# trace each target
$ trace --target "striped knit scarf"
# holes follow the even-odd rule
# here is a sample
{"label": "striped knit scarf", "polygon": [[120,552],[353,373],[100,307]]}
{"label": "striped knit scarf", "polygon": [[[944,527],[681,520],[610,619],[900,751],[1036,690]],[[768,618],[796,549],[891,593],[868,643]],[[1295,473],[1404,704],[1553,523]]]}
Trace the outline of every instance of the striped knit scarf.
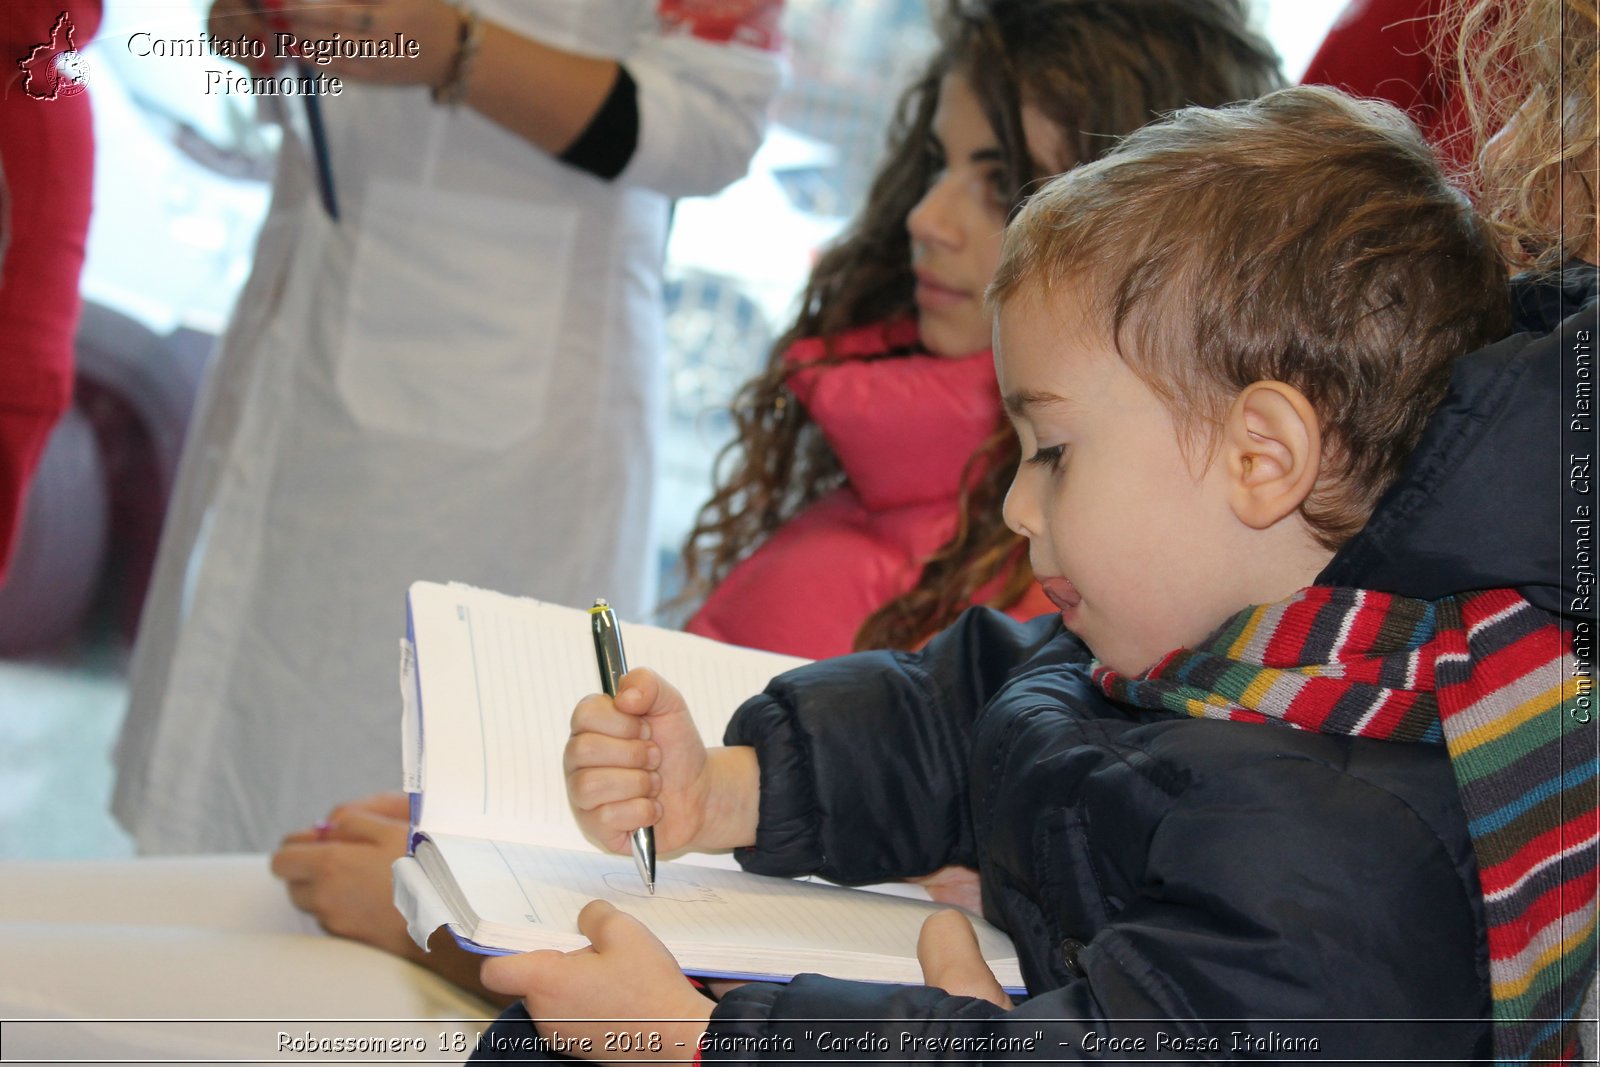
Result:
{"label": "striped knit scarf", "polygon": [[1275,722],[1322,733],[1447,745],[1477,859],[1488,931],[1495,1056],[1500,1063],[1559,1062],[1574,1054],[1579,1010],[1596,969],[1597,809],[1597,752],[1591,665],[1574,658],[1572,636],[1513,590],[1497,590],[1428,602],[1352,589],[1312,587],[1282,602],[1244,610],[1196,648],[1177,651],[1136,679],[1096,665],[1094,679],[1110,697],[1130,705],[1243,722]]}

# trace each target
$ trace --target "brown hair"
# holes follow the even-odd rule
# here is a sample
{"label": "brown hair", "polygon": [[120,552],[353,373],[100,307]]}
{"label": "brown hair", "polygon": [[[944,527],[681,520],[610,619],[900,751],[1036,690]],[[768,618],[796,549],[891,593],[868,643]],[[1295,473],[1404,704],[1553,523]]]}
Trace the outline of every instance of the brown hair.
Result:
{"label": "brown hair", "polygon": [[[1465,4],[1454,45],[1479,165],[1475,197],[1502,237],[1503,248],[1514,265],[1549,271],[1580,249],[1592,248],[1596,231],[1596,179],[1598,126],[1600,26],[1595,0],[1478,0]],[[1583,195],[1566,195],[1569,181],[1576,182]]]}
{"label": "brown hair", "polygon": [[1357,101],[1327,88],[1303,87],[1279,91],[1250,104],[1217,110],[1189,109],[1138,132],[1102,161],[1058,178],[1032,198],[1006,233],[1002,262],[989,293],[996,305],[1030,294],[1090,300],[1122,358],[1166,402],[1189,442],[1204,436],[1208,452],[1224,414],[1239,391],[1260,379],[1286,382],[1304,393],[1324,423],[1322,474],[1301,512],[1320,544],[1335,549],[1362,527],[1446,390],[1450,360],[1503,334],[1510,314],[1504,276],[1489,228],[1442,173],[1430,148],[1399,109],[1376,101]]}
{"label": "brown hair", "polygon": [[[839,462],[819,429],[789,393],[783,352],[800,337],[825,337],[865,324],[914,313],[906,217],[931,185],[938,165],[927,149],[940,83],[953,70],[967,75],[998,140],[1016,210],[1030,184],[1058,166],[1100,158],[1123,135],[1167,111],[1192,103],[1214,105],[1258,95],[1280,84],[1276,54],[1247,28],[1241,0],[952,0],[939,23],[940,49],[899,102],[883,160],[862,209],[843,237],[821,256],[803,292],[798,320],[776,345],[765,371],[742,387],[733,407],[737,436],[719,458],[717,486],[684,547],[685,599],[699,599],[791,517],[845,481]],[[1003,578],[989,601],[1002,608],[1017,602],[1032,582],[1023,544],[1003,525],[999,509],[1016,459],[1015,442],[996,411],[996,431],[968,464],[957,532],[926,564],[915,587],[869,616],[856,636],[855,647],[912,647],[952,620],[984,586]],[[1024,104],[1037,108],[1063,131],[1071,160],[1035,161],[1029,154],[1020,123]]]}

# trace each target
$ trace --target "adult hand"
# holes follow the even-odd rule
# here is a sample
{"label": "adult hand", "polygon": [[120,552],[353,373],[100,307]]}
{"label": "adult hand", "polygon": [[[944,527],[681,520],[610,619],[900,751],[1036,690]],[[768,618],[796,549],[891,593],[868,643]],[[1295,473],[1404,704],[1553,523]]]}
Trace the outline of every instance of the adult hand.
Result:
{"label": "adult hand", "polygon": [[391,865],[406,852],[409,827],[406,793],[381,793],[336,807],[321,824],[287,835],[271,858],[271,871],[286,882],[294,906],[312,915],[330,934],[360,941],[408,959],[421,960],[424,955],[408,936],[404,919],[393,904]]}
{"label": "adult hand", "polygon": [[918,941],[918,959],[923,971],[925,984],[943,989],[954,995],[981,998],[1009,1010],[1013,1005],[982,956],[974,928],[966,915],[959,911],[949,910],[935,913],[924,922]]}
{"label": "adult hand", "polygon": [[[691,1060],[709,1021],[712,1004],[686,980],[673,956],[643,924],[604,901],[591,901],[578,915],[578,930],[591,941],[591,946],[565,954],[551,950],[489,959],[482,966],[482,982],[491,990],[522,997],[541,1037],[561,1043],[561,1051],[584,1058],[619,1064],[659,1060]],[[630,1050],[606,1049],[606,1037],[620,1030],[615,1020],[638,1020],[645,1039]],[[660,1041],[651,1040],[651,1033],[659,1033]]]}

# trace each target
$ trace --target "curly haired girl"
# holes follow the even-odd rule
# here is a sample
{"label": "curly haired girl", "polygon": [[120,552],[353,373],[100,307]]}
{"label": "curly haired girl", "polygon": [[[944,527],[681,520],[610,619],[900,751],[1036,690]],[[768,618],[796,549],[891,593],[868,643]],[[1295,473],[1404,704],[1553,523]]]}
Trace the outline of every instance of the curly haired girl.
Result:
{"label": "curly haired girl", "polygon": [[1258,95],[1280,84],[1276,54],[1248,29],[1240,0],[957,0],[943,13],[939,50],[900,102],[883,161],[854,225],[813,269],[796,322],[777,344],[766,369],[743,387],[733,407],[738,436],[719,460],[721,476],[684,548],[685,599],[702,601],[687,629],[734,643],[820,658],[868,647],[915,647],[973,603],[987,603],[1024,618],[1050,610],[1032,582],[1021,540],[1001,523],[999,505],[1018,455],[998,405],[989,350],[990,314],[984,300],[1005,224],[1039,179],[1100,157],[1122,137],[1162,113],[1190,104],[1213,106]]}

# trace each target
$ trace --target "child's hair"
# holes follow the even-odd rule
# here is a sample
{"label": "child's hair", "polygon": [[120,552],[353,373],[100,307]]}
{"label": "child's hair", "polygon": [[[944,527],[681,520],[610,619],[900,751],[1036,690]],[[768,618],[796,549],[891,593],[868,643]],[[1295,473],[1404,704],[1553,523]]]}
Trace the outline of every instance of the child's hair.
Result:
{"label": "child's hair", "polygon": [[[940,82],[952,70],[967,75],[999,142],[1016,210],[1029,186],[1050,170],[1100,158],[1122,136],[1158,115],[1189,104],[1216,105],[1259,95],[1281,84],[1275,52],[1248,29],[1241,0],[951,0],[939,23],[939,52],[900,99],[882,162],[861,210],[843,237],[820,257],[803,292],[798,320],[776,345],[765,371],[743,386],[732,408],[738,436],[718,458],[716,492],[703,508],[684,548],[685,600],[698,600],[789,519],[846,480],[838,460],[822,433],[788,391],[784,351],[799,338],[820,337],[915,312],[907,217],[929,187],[938,167],[928,147]],[[1000,506],[1016,457],[1014,440],[997,413],[996,432],[968,465],[957,533],[926,564],[917,585],[870,616],[856,636],[856,647],[912,647],[953,619],[985,584],[1005,576],[991,603],[1003,608],[1017,602],[1032,581],[1023,544],[1000,520]],[[1024,104],[1032,105],[1065,132],[1069,160],[1034,161],[1028,154],[1020,120]]]}
{"label": "child's hair", "polygon": [[[1600,27],[1595,0],[1466,0],[1455,48],[1474,140],[1479,156],[1477,201],[1500,232],[1504,250],[1514,265],[1549,270],[1595,240],[1597,143],[1600,139],[1600,117],[1597,113],[1597,54],[1600,50]],[[1563,198],[1564,180],[1577,183],[1583,195]],[[1504,130],[1492,148],[1488,143]]]}
{"label": "child's hair", "polygon": [[1503,269],[1488,226],[1442,174],[1433,153],[1401,111],[1377,101],[1357,101],[1327,88],[1303,87],[1279,91],[1252,103],[1217,110],[1189,109],[1136,133],[1105,159],[1058,178],[1032,197],[1005,235],[1003,258],[988,296],[997,307],[1014,300],[1084,301],[1128,366],[1166,402],[1186,443],[1214,447],[1216,431],[1237,392],[1259,379],[1285,382],[1302,391],[1322,419],[1323,471],[1301,514],[1322,546],[1335,549],[1359,529],[1395,476],[1447,386],[1449,361],[1504,334],[1510,313]]}

